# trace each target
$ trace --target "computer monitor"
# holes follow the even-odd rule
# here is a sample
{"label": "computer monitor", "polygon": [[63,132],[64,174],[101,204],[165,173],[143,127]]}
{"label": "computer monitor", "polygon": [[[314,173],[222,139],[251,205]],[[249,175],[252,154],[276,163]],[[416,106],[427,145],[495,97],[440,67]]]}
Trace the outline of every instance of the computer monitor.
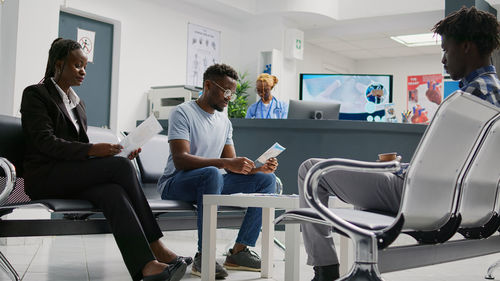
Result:
{"label": "computer monitor", "polygon": [[386,105],[392,103],[392,75],[347,74],[300,74],[300,100],[323,102],[333,102],[342,104],[339,119],[354,120],[376,120],[384,117]]}
{"label": "computer monitor", "polygon": [[306,101],[302,100],[290,100],[288,112],[288,119],[316,119],[335,120],[339,120],[339,114],[341,105],[339,103],[329,102]]}

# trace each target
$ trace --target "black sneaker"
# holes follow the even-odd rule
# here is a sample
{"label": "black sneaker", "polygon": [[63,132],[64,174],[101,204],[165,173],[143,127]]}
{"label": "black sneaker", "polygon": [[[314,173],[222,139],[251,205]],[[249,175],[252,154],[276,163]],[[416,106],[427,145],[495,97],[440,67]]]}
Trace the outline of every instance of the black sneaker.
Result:
{"label": "black sneaker", "polygon": [[[195,256],[191,271],[192,274],[201,277],[201,253],[197,252]],[[220,264],[216,262],[215,267],[215,278],[218,279],[223,279],[228,276],[227,272]]]}
{"label": "black sneaker", "polygon": [[261,272],[261,260],[259,256],[254,252],[245,247],[245,249],[235,254],[232,253],[232,249],[230,249],[225,261],[224,266],[225,268],[233,270],[241,270]]}
{"label": "black sneaker", "polygon": [[339,278],[339,264],[332,264],[334,265],[320,266],[315,266],[313,267],[315,275],[313,279],[310,281],[328,281],[335,280]]}

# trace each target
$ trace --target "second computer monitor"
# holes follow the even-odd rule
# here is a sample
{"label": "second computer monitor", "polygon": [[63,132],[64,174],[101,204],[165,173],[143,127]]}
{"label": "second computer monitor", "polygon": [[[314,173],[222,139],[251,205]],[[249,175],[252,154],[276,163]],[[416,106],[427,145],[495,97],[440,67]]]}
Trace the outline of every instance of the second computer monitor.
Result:
{"label": "second computer monitor", "polygon": [[339,119],[340,103],[328,102],[307,101],[301,100],[290,100],[288,114],[288,119],[316,119],[335,120]]}

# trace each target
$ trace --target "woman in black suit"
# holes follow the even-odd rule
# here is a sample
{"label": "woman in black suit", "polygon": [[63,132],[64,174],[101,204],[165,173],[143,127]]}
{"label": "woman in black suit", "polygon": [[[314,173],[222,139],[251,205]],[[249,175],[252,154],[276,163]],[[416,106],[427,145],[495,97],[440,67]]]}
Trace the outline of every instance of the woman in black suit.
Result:
{"label": "woman in black suit", "polygon": [[187,263],[192,263],[192,258],[178,256],[167,248],[160,240],[162,233],[154,217],[141,188],[130,160],[134,158],[140,150],[134,152],[127,158],[113,156],[119,153],[122,148],[119,144],[101,143],[91,144],[86,133],[87,125],[85,107],[71,87],[82,85],[86,72],[87,59],[78,43],[72,40],[58,38],[51,45],[46,71],[43,82],[28,87],[24,90],[21,107],[22,123],[26,141],[25,162],[25,172],[24,176],[26,192],[33,200],[50,198],[73,199],[85,199],[102,209],[109,223],[126,265],[134,281],[142,279],[146,281],[180,280],[185,272]]}

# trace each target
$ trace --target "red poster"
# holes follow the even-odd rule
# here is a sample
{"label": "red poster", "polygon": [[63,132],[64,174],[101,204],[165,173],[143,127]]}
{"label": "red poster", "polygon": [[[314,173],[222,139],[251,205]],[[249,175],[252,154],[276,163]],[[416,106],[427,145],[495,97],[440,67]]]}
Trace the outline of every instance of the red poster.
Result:
{"label": "red poster", "polygon": [[424,75],[408,76],[408,80],[407,84],[408,88],[407,103],[407,109],[410,113],[412,123],[429,123],[436,111],[443,98],[442,84],[443,78],[442,74],[434,74],[430,75]]}

